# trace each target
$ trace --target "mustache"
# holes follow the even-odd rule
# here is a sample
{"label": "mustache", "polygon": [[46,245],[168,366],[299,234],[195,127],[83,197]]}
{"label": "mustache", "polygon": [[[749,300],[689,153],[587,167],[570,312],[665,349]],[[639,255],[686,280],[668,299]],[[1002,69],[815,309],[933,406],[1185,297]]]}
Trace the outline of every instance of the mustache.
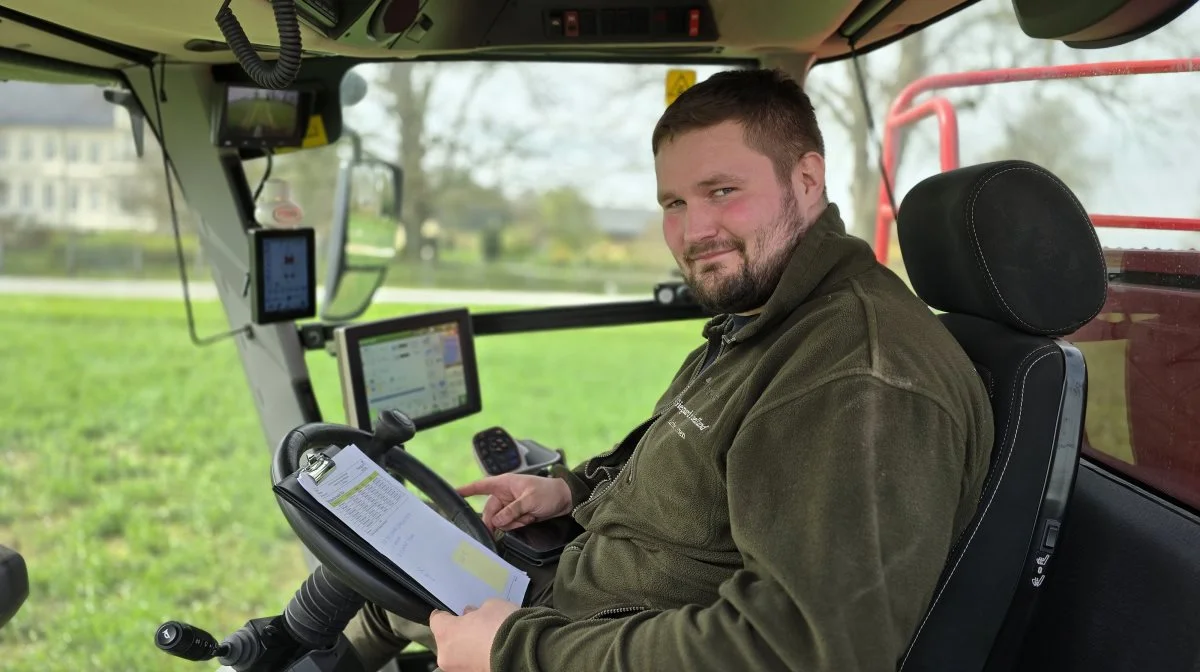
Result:
{"label": "mustache", "polygon": [[732,239],[724,241],[716,241],[705,243],[698,243],[687,248],[684,255],[687,262],[693,262],[698,257],[717,253],[733,251],[744,253],[745,249],[745,242],[738,240]]}

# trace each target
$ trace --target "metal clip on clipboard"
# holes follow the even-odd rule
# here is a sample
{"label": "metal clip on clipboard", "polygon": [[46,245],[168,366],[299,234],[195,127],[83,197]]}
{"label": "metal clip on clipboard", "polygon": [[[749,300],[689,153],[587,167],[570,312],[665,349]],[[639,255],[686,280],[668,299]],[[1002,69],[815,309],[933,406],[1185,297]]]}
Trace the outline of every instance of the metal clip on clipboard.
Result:
{"label": "metal clip on clipboard", "polygon": [[[313,450],[305,453],[300,460],[299,471],[305,473],[311,477],[315,483],[321,483],[326,476],[333,471],[336,466],[333,458],[323,452]],[[324,449],[334,448],[332,445]]]}

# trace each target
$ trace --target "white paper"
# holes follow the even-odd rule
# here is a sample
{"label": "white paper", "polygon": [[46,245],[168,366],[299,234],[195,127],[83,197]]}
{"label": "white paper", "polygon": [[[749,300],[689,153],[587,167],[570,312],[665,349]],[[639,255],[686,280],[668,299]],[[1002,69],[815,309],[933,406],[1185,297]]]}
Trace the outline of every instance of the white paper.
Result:
{"label": "white paper", "polygon": [[344,523],[460,616],[467,606],[478,607],[488,598],[499,598],[521,605],[529,583],[529,577],[445,519],[368,458],[353,444],[339,451],[333,458],[335,465],[318,484],[305,471],[298,476],[301,486]]}

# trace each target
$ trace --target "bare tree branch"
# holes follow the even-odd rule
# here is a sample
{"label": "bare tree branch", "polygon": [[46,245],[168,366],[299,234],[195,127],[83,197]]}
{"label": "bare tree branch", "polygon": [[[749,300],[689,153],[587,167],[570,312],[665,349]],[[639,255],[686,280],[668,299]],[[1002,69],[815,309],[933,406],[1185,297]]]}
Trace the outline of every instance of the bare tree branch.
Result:
{"label": "bare tree branch", "polygon": [[808,94],[818,109],[828,111],[839,125],[848,128],[853,124],[851,106],[857,104],[857,97],[843,91],[830,82],[822,82],[821,85],[808,89]]}
{"label": "bare tree branch", "polygon": [[1093,99],[1110,117],[1117,118],[1121,116],[1121,110],[1117,109],[1117,104],[1124,102],[1119,90],[1119,85],[1111,81],[1098,78],[1077,78],[1073,84],[1091,95]]}
{"label": "bare tree branch", "polygon": [[446,143],[444,152],[443,167],[454,166],[463,149],[463,140],[468,135],[464,132],[469,113],[474,107],[473,102],[485,81],[496,73],[498,68],[496,63],[483,63],[477,69],[469,83],[462,100],[457,105],[458,112],[448,131],[448,138],[443,139]]}

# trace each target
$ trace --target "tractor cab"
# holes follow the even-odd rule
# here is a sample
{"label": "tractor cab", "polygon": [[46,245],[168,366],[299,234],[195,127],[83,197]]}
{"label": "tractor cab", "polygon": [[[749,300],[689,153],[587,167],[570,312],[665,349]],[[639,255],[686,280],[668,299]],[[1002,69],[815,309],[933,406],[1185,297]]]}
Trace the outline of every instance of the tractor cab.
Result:
{"label": "tractor cab", "polygon": [[[497,540],[455,488],[487,474],[547,474],[602,453],[643,420],[711,318],[695,301],[663,239],[649,135],[661,110],[698,82],[727,69],[779,68],[804,86],[825,135],[828,192],[852,233],[935,314],[976,368],[996,422],[983,496],[939,568],[939,580],[894,665],[897,671],[1194,671],[1200,663],[1200,427],[1200,204],[1194,196],[1199,139],[1189,114],[1200,100],[1194,0],[891,0],[659,0],[649,3],[420,0],[0,0],[0,282],[7,438],[0,478],[0,648],[4,669],[106,668],[140,670],[221,665],[240,672],[360,670],[342,630],[366,600],[423,623],[433,608],[458,612],[454,568],[496,557],[551,564],[580,530],[569,519]],[[403,567],[377,534],[334,510],[361,489],[349,488],[320,506],[339,463],[392,489],[374,504],[416,503],[402,514],[458,541],[451,556]],[[399,672],[436,669],[436,654],[415,644],[385,668]]]}

